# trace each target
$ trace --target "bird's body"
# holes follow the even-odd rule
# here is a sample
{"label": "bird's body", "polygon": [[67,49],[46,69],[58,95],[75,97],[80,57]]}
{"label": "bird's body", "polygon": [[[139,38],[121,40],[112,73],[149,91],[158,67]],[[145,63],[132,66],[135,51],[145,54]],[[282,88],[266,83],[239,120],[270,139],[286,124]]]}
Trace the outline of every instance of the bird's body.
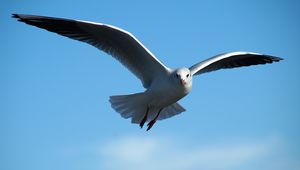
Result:
{"label": "bird's body", "polygon": [[[140,123],[140,122],[149,108],[147,117],[146,122],[153,120],[161,108],[164,108],[158,116],[157,119],[159,120],[167,118],[185,111],[186,110],[176,102],[185,96],[191,91],[192,87],[192,80],[190,75],[190,71],[186,68],[179,68],[181,69],[172,70],[167,74],[160,76],[155,77],[150,86],[145,92],[129,95],[115,96],[111,96],[110,101],[112,103],[112,107],[118,112],[125,118],[132,117],[132,123]],[[178,77],[181,81],[178,81]],[[181,77],[178,76],[184,75]]]}
{"label": "bird's body", "polygon": [[[190,81],[184,84],[178,83],[175,78],[176,74],[179,70],[182,71],[182,70],[186,71],[189,69],[185,68],[181,68],[179,69],[174,71],[167,75],[163,77],[157,77],[157,78],[151,85],[147,90],[145,93],[146,96],[149,96],[150,101],[149,104],[151,106],[156,106],[162,108],[163,108],[179,100],[185,96],[191,91],[192,87],[192,81]],[[163,97],[166,96],[167,98]]]}
{"label": "bird's body", "polygon": [[187,95],[192,90],[192,81],[193,75],[197,75],[221,69],[231,68],[276,62],[282,60],[281,58],[272,56],[249,52],[234,52],[221,54],[198,63],[188,68],[171,69],[165,66],[140,42],[130,33],[122,29],[110,25],[85,21],[41,16],[18,14],[13,14],[13,18],[17,18],[22,22],[51,31],[70,38],[88,43],[109,54],[118,60],[140,79],[146,91],[128,95],[110,96],[111,106],[125,118],[131,118],[131,122],[139,124],[142,128],[144,123],[148,122],[148,131],[152,127],[157,120],[167,119],[186,110],[176,102]]}

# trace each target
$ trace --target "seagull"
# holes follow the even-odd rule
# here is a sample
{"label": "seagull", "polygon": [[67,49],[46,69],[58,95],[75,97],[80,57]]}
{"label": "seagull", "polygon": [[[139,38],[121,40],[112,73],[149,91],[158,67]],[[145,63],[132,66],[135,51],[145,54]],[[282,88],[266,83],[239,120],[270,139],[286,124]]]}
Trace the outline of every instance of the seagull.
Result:
{"label": "seagull", "polygon": [[87,43],[101,50],[115,58],[136,76],[140,79],[145,91],[139,93],[124,95],[110,96],[111,107],[125,119],[131,118],[131,123],[139,124],[142,129],[147,121],[147,131],[150,130],[157,120],[163,120],[187,111],[177,102],[191,92],[193,76],[218,70],[246,66],[264,64],[276,62],[284,59],[278,57],[251,52],[230,52],[217,55],[198,63],[188,68],[184,67],[175,69],[168,68],[155,57],[136,37],[129,32],[111,25],[86,21],[51,17],[22,14],[12,14],[12,17],[18,19],[18,21],[34,26],[77,40]]}

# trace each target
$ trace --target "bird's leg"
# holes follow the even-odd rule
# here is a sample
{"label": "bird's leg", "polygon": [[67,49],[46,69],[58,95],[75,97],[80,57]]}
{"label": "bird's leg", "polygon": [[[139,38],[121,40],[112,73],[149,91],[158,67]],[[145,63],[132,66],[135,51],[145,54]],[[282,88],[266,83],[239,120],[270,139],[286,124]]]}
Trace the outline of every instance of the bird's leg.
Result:
{"label": "bird's leg", "polygon": [[141,122],[140,123],[140,127],[142,128],[147,119],[149,110],[149,107],[147,107],[146,113]]}
{"label": "bird's leg", "polygon": [[153,120],[152,120],[146,125],[148,126],[147,131],[150,130],[155,123],[157,119],[158,118],[160,113],[162,109],[160,109],[158,113]]}

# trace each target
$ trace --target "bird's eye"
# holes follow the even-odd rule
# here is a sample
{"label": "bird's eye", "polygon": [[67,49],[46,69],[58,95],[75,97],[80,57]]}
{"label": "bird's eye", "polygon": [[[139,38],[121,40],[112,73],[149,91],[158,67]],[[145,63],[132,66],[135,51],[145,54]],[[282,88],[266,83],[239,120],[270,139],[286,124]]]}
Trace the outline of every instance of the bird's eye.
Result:
{"label": "bird's eye", "polygon": [[186,77],[189,77],[189,74],[187,74]]}

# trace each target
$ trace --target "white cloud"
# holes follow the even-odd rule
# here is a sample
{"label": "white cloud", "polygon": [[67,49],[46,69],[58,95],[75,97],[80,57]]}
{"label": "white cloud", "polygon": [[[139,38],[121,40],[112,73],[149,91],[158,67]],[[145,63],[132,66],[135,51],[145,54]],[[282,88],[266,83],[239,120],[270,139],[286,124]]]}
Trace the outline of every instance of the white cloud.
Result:
{"label": "white cloud", "polygon": [[113,158],[112,160],[116,160],[128,163],[129,164],[137,164],[142,163],[149,160],[154,153],[155,155],[155,153],[158,148],[158,140],[156,140],[148,138],[127,137],[126,137],[113,142],[112,141],[102,148],[102,153],[107,156]]}
{"label": "white cloud", "polygon": [[[244,142],[238,141],[227,145],[221,144],[212,144],[208,146],[191,146],[191,144],[185,142],[186,145],[182,145],[181,141],[175,140],[170,138],[126,136],[126,137],[111,140],[102,146],[100,150],[102,160],[101,163],[101,167],[105,169],[139,170],[141,169],[145,170],[150,169],[160,170],[161,169],[166,170],[170,169],[174,170],[179,169],[199,169],[212,170],[239,169],[248,165],[252,167],[259,168],[255,163],[261,163],[261,160],[271,158],[276,148],[280,147],[280,140],[276,137],[270,137],[262,141],[254,142]],[[259,167],[263,169],[265,167]]]}

